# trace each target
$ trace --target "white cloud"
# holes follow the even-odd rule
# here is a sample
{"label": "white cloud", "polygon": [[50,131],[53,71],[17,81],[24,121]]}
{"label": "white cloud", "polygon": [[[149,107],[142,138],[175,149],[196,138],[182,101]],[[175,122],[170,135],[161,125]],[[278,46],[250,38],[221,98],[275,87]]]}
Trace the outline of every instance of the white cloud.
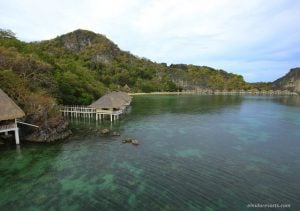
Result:
{"label": "white cloud", "polygon": [[23,40],[34,40],[49,39],[61,34],[69,32],[79,28],[89,29],[106,35],[124,49],[158,62],[177,63],[192,63],[200,65],[208,65],[244,74],[247,80],[253,81],[262,79],[267,80],[273,80],[277,73],[284,74],[288,69],[299,65],[300,52],[299,51],[300,41],[299,37],[300,25],[300,3],[292,0],[276,0],[272,1],[256,0],[247,1],[233,0],[188,0],[184,1],[176,0],[125,0],[112,0],[108,1],[92,0],[81,1],[77,0],[55,0],[49,1],[27,0],[0,1],[0,23],[2,28],[9,28],[16,32],[18,37]]}

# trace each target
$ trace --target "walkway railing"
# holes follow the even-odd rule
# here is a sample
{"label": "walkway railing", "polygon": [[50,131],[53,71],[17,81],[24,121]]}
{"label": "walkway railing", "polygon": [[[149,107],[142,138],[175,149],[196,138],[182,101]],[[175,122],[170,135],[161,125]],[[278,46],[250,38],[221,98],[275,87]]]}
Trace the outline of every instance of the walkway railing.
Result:
{"label": "walkway railing", "polygon": [[90,118],[98,120],[101,120],[105,118],[105,116],[109,116],[111,121],[113,121],[120,118],[119,117],[119,116],[124,113],[126,107],[122,108],[119,110],[98,110],[94,108],[90,108],[85,106],[79,105],[75,105],[71,106],[64,106],[63,109],[60,110],[64,117],[65,116],[66,116],[78,118]]}
{"label": "walkway railing", "polygon": [[0,125],[0,131],[9,130],[9,129],[13,129],[17,128],[17,125],[15,123],[11,123],[11,124],[4,125]]}

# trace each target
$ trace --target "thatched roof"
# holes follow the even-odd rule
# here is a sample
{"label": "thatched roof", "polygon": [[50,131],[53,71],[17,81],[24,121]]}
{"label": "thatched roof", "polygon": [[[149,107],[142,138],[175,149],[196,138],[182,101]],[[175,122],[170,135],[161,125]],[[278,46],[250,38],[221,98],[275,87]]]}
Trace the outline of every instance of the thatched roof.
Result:
{"label": "thatched roof", "polygon": [[113,91],[101,97],[101,98],[94,102],[89,106],[87,107],[102,109],[118,109],[125,106],[127,104],[131,102],[132,97],[130,96],[125,92],[117,91]]}
{"label": "thatched roof", "polygon": [[2,89],[0,89],[0,121],[7,120],[9,120],[23,117],[25,114],[22,109],[17,106],[11,98],[9,98],[7,94],[2,91]]}
{"label": "thatched roof", "polygon": [[92,103],[89,107],[93,108],[102,109],[118,109],[122,107],[126,104],[126,101],[125,101],[117,96],[117,95],[111,93],[106,95],[105,95],[96,101]]}
{"label": "thatched roof", "polygon": [[127,102],[130,102],[132,98],[133,97],[129,96],[126,92],[116,91],[114,91],[110,93],[107,95],[112,95],[117,97]]}

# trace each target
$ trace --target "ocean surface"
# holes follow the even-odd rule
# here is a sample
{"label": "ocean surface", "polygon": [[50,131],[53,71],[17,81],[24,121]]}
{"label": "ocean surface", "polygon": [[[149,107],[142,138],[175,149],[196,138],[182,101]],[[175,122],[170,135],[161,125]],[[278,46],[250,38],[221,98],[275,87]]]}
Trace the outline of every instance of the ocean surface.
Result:
{"label": "ocean surface", "polygon": [[[14,144],[0,148],[0,210],[154,210],[201,210],[206,211],[273,210],[300,210],[300,97],[236,96],[163,95],[147,95],[145,96],[135,96],[127,114],[114,124],[107,122],[101,124],[91,120],[72,120],[73,135],[68,139],[54,144],[36,144],[22,143],[18,149]],[[109,128],[120,133],[120,137],[104,136],[100,134],[100,128]],[[251,204],[280,205],[289,206],[291,208],[250,208]],[[140,145],[122,144],[122,139],[128,137],[139,140]]]}

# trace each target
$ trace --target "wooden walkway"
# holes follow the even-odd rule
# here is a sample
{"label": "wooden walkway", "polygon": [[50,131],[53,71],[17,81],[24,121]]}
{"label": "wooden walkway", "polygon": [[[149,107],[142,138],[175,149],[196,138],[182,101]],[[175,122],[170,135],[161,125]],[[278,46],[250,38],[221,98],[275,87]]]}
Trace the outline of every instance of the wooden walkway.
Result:
{"label": "wooden walkway", "polygon": [[64,116],[80,117],[87,118],[91,118],[96,115],[96,109],[94,108],[89,108],[85,106],[73,105],[75,106],[64,106],[64,108],[60,111],[62,112]]}
{"label": "wooden walkway", "polygon": [[114,121],[119,119],[121,114],[122,115],[125,111],[126,107],[123,108],[119,110],[114,111],[108,110],[103,110],[96,112],[98,111],[94,108],[90,108],[85,106],[78,105],[75,105],[71,106],[64,106],[64,107],[61,111],[63,115],[64,116],[69,117],[80,118],[84,118],[100,120],[104,120],[106,118],[105,117],[109,116],[110,121]]}

